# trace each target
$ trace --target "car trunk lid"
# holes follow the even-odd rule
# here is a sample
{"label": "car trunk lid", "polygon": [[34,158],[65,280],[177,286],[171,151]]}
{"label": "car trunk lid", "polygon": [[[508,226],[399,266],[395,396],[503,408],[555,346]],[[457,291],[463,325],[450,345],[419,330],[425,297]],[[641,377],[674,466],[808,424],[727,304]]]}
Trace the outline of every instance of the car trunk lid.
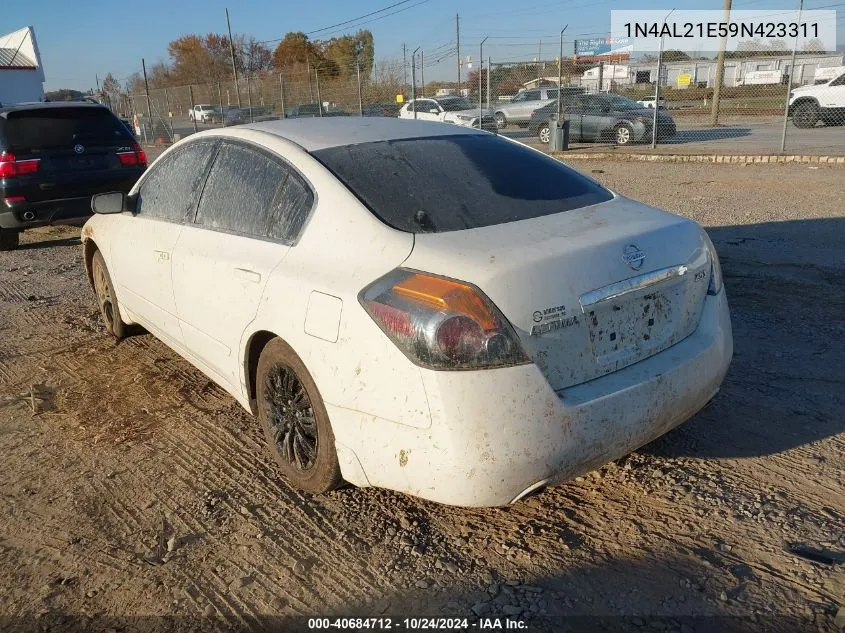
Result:
{"label": "car trunk lid", "polygon": [[567,388],[626,367],[670,347],[693,332],[699,321],[710,276],[708,253],[699,227],[693,222],[617,196],[610,202],[534,219],[467,230],[416,236],[415,247],[404,267],[462,279],[478,286],[498,307],[514,327],[527,353],[544,373],[554,390]]}

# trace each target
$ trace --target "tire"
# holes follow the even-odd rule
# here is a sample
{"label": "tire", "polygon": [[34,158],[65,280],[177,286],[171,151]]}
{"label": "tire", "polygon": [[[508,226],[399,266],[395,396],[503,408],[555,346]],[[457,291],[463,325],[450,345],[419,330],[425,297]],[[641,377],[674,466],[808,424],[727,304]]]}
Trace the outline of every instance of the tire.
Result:
{"label": "tire", "polygon": [[0,251],[10,251],[16,249],[19,244],[19,231],[12,230],[0,229]]}
{"label": "tire", "polygon": [[819,106],[815,103],[810,101],[806,101],[800,103],[795,107],[792,118],[795,127],[803,129],[815,127],[819,119]]}
{"label": "tire", "polygon": [[311,494],[322,494],[341,486],[342,480],[333,435],[327,412],[316,385],[301,360],[290,346],[279,338],[270,341],[261,353],[256,374],[256,393],[258,416],[272,455],[286,479],[295,487]]}
{"label": "tire", "polygon": [[616,127],[614,131],[614,140],[617,145],[630,145],[633,141],[633,130],[631,126],[625,123],[623,123]]}
{"label": "tire", "polygon": [[496,112],[495,115],[496,124],[498,129],[503,129],[507,127],[508,123],[506,116],[503,112]]}
{"label": "tire", "polygon": [[551,130],[548,122],[541,124],[538,130],[538,138],[542,143],[547,144],[550,142]]}
{"label": "tire", "polygon": [[123,339],[127,333],[127,325],[121,320],[118,301],[115,293],[113,284],[100,251],[94,253],[92,261],[92,274],[95,293],[103,322],[108,332],[118,340]]}

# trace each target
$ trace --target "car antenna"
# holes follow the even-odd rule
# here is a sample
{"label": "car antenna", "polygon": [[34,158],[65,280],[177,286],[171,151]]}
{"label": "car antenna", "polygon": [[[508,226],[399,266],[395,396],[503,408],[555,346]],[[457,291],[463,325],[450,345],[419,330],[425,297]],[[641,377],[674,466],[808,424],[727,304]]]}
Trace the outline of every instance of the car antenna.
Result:
{"label": "car antenna", "polygon": [[431,231],[435,230],[434,225],[425,210],[420,209],[416,211],[413,217],[414,222],[423,229],[427,231],[431,230]]}

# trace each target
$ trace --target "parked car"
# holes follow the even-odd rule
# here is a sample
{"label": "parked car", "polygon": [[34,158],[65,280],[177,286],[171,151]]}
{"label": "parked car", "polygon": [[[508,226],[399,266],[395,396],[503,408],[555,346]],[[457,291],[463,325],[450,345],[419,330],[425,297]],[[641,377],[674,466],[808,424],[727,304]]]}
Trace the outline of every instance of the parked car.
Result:
{"label": "parked car", "polygon": [[845,123],[845,73],[822,84],[794,88],[790,93],[788,109],[796,128],[813,128],[820,121],[826,124],[835,125]]}
{"label": "parked car", "polygon": [[317,494],[342,483],[388,488],[443,503],[467,506],[498,506],[512,503],[542,486],[576,476],[644,445],[691,417],[717,393],[732,355],[731,323],[718,258],[708,236],[695,222],[624,198],[543,153],[506,138],[463,127],[417,120],[345,118],[279,121],[199,132],[165,150],[130,192],[98,195],[82,234],[85,265],[107,329],[120,339],[132,323],[141,324],[227,391],[258,419],[280,470],[293,486]]}
{"label": "parked car", "polygon": [[400,104],[392,103],[379,103],[377,104],[365,104],[363,107],[363,116],[370,117],[374,116],[383,117],[398,117],[401,106]]}
{"label": "parked car", "polygon": [[188,111],[189,120],[198,122],[199,123],[205,123],[210,122],[212,118],[218,110],[216,106],[209,104],[199,104],[194,106]]}
{"label": "parked car", "polygon": [[[655,98],[653,95],[643,97],[636,102],[641,106],[645,108],[649,108],[653,109],[655,104]],[[659,105],[659,109],[666,109],[666,99],[660,96]]]}
{"label": "parked car", "polygon": [[[569,141],[593,141],[612,140],[619,145],[624,145],[651,140],[654,114],[654,110],[644,108],[631,99],[613,94],[597,94],[593,95],[576,95],[565,103],[565,116],[570,122]],[[548,143],[550,135],[550,120],[557,112],[557,101],[552,103],[532,113],[529,129],[531,133],[536,134],[542,143]],[[676,123],[667,113],[658,111],[658,140],[670,138],[676,134]]]}
{"label": "parked car", "polygon": [[227,111],[224,120],[225,125],[227,126],[259,121],[264,119],[273,118],[272,112],[271,108],[254,106],[254,107],[233,108]]}
{"label": "parked car", "polygon": [[10,250],[18,245],[20,231],[56,223],[80,222],[91,216],[91,195],[105,191],[129,191],[146,167],[147,157],[130,131],[108,108],[98,104],[52,102],[0,107],[0,250]]}
{"label": "parked car", "polygon": [[287,110],[286,114],[286,118],[302,118],[319,117],[322,109],[324,115],[326,110],[318,103],[307,103],[295,106]]}
{"label": "parked car", "polygon": [[527,125],[530,121],[531,113],[540,108],[557,99],[559,94],[563,94],[565,100],[569,95],[584,94],[584,89],[578,86],[563,86],[560,91],[556,87],[546,87],[522,91],[516,95],[510,102],[497,104],[495,108],[495,116],[498,127],[501,129],[510,124],[514,124],[522,126]]}
{"label": "parked car", "polygon": [[409,101],[399,110],[399,119],[414,119],[428,121],[438,121],[468,127],[480,128],[490,131],[497,131],[497,126],[490,110],[482,110],[481,119],[479,123],[479,107],[463,97],[453,96],[432,98],[421,98]]}

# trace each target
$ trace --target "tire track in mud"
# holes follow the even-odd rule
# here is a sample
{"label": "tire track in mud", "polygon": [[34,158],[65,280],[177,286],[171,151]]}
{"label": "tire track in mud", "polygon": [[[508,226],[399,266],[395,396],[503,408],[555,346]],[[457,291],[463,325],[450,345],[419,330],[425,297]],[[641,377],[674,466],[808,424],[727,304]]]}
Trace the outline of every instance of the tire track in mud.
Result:
{"label": "tire track in mud", "polygon": [[[259,473],[252,481],[258,483],[257,488],[250,488],[241,482],[244,472],[265,467],[240,460],[237,466],[224,461],[222,465],[198,454],[188,454],[182,447],[185,441],[173,435],[170,429],[164,429],[161,438],[169,442],[172,450],[168,457],[179,463],[183,471],[183,478],[197,479],[197,473],[202,473],[223,490],[235,490],[242,499],[253,498],[258,491],[267,502],[284,507],[288,512],[267,511],[263,518],[266,524],[273,526],[274,531],[282,531],[292,540],[305,547],[305,552],[295,551],[286,543],[271,536],[263,537],[274,544],[288,560],[302,560],[304,552],[309,559],[318,560],[332,572],[325,572],[324,588],[330,588],[335,595],[343,594],[353,601],[362,597],[351,588],[368,587],[375,590],[375,578],[365,576],[359,570],[351,577],[341,571],[348,568],[348,552],[334,552],[333,539],[337,539],[337,534],[328,534],[307,512],[303,512],[300,504],[285,503],[287,491],[274,485],[271,481]],[[231,455],[231,446],[205,442],[200,432],[193,437],[194,442],[203,444],[211,455]],[[289,562],[275,556],[273,561],[281,568],[289,568]],[[308,526],[323,537],[315,539],[305,532]],[[313,594],[317,605],[325,597]],[[312,577],[322,570],[317,568],[310,573]],[[230,503],[231,512],[237,514],[237,509]],[[320,517],[325,522],[331,525],[325,517]],[[295,508],[297,513],[289,512]]]}

